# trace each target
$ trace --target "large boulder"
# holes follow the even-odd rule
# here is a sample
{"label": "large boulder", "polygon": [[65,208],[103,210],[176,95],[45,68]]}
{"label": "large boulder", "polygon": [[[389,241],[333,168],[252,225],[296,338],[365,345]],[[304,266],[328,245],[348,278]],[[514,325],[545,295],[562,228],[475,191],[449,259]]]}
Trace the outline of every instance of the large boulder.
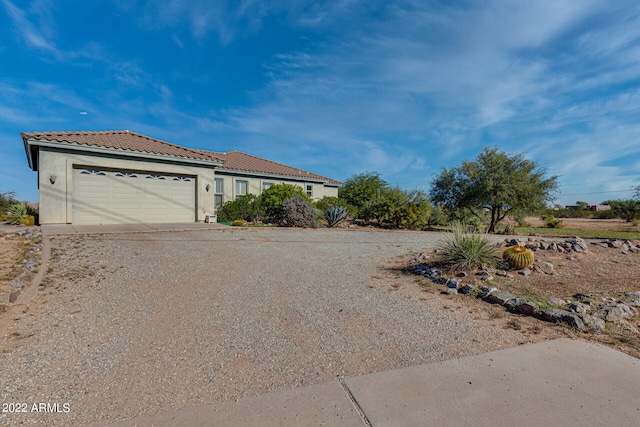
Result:
{"label": "large boulder", "polygon": [[542,319],[550,322],[557,323],[563,323],[571,327],[573,327],[581,331],[586,329],[585,325],[581,318],[576,314],[563,309],[555,308],[550,308],[542,311],[541,315]]}

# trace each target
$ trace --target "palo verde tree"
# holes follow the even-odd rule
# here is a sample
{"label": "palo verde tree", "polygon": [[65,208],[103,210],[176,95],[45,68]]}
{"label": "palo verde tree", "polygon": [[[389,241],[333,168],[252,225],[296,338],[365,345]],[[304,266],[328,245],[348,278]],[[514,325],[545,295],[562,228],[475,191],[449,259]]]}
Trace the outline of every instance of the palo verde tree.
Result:
{"label": "palo verde tree", "polygon": [[552,194],[558,189],[557,176],[546,177],[546,169],[540,167],[533,161],[525,159],[521,154],[510,155],[495,148],[486,148],[473,160],[464,160],[460,166],[443,170],[433,181],[430,193],[432,202],[453,211],[460,210],[467,210],[480,219],[483,211],[488,211],[490,217],[489,232],[495,232],[496,225],[510,213],[539,211],[548,202],[553,200]]}

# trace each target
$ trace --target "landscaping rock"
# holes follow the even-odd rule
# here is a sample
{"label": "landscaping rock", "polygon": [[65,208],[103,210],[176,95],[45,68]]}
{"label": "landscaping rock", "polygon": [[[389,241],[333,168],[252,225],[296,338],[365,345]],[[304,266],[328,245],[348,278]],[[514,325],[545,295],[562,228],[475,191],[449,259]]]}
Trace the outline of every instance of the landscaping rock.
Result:
{"label": "landscaping rock", "polygon": [[542,319],[550,322],[557,323],[564,323],[581,331],[586,329],[585,325],[581,318],[576,314],[563,309],[555,308],[550,308],[542,311],[541,315]]}
{"label": "landscaping rock", "polygon": [[573,311],[579,314],[583,314],[589,312],[591,308],[590,304],[586,304],[581,302],[576,301],[572,301],[569,305],[569,308]]}
{"label": "landscaping rock", "polygon": [[550,298],[548,301],[550,305],[557,306],[564,306],[566,305],[566,301],[562,299],[558,298]]}
{"label": "landscaping rock", "polygon": [[516,312],[522,314],[531,315],[535,314],[538,310],[539,308],[535,303],[531,302],[526,302],[521,305],[517,306],[515,309]]}
{"label": "landscaping rock", "polygon": [[630,306],[621,303],[614,305],[606,305],[600,306],[598,310],[593,315],[606,321],[619,321],[629,317],[633,317],[634,313]]}
{"label": "landscaping rock", "polygon": [[478,297],[483,299],[491,293],[494,292],[496,292],[498,289],[494,287],[484,286],[482,287],[481,288],[480,293],[478,296]]}
{"label": "landscaping rock", "polygon": [[524,270],[520,270],[519,269],[518,274],[524,275],[522,276],[526,277],[532,274],[532,270],[528,269],[522,269]]}
{"label": "landscaping rock", "polygon": [[458,293],[457,289],[453,288],[447,288],[446,293],[450,295],[457,295]]}
{"label": "landscaping rock", "polygon": [[554,265],[550,262],[546,262],[546,260],[544,263],[535,266],[537,271],[538,271],[545,274],[553,274],[554,270]]}
{"label": "landscaping rock", "polygon": [[592,333],[596,334],[600,334],[604,330],[605,326],[605,321],[597,317],[584,313],[577,313],[577,314],[583,322],[586,327],[591,330]]}
{"label": "landscaping rock", "polygon": [[493,292],[487,295],[484,299],[486,301],[493,304],[498,304],[503,305],[508,301],[516,298],[516,296],[510,293],[501,291],[503,292]]}
{"label": "landscaping rock", "polygon": [[460,283],[457,279],[449,279],[448,284],[447,282],[447,287],[452,289],[456,289],[456,291],[459,287]]}
{"label": "landscaping rock", "polygon": [[459,288],[460,293],[467,294],[467,295],[472,293],[475,291],[475,287],[473,285],[469,284],[464,284],[466,285],[461,286],[460,290]]}
{"label": "landscaping rock", "polygon": [[503,305],[504,305],[507,309],[512,310],[516,307],[523,304],[527,302],[524,298],[518,297],[507,300]]}

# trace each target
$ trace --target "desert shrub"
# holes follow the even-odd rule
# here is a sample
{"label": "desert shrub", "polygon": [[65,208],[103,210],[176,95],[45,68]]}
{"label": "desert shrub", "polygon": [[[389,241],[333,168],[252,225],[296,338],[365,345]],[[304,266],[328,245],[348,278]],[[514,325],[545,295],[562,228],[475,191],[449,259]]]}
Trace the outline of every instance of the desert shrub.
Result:
{"label": "desert shrub", "polygon": [[563,221],[560,219],[556,218],[552,216],[543,216],[542,218],[547,228],[562,228],[563,226]]}
{"label": "desert shrub", "polygon": [[34,226],[35,224],[35,217],[32,215],[28,215],[22,219],[21,224],[27,226]]}
{"label": "desert shrub", "polygon": [[437,243],[437,247],[442,261],[454,269],[463,269],[461,270],[496,266],[499,262],[497,246],[485,235],[466,231],[466,227],[460,223],[452,224],[452,231]]}
{"label": "desert shrub", "polygon": [[260,221],[264,215],[264,210],[258,197],[252,194],[248,194],[246,195],[239,196],[233,201],[228,201],[221,206],[217,213],[219,222],[230,222],[235,220],[254,221]]}
{"label": "desert shrub", "polygon": [[446,212],[443,208],[438,206],[434,206],[431,210],[431,212],[427,221],[427,227],[441,226],[445,226],[450,222],[449,217]]}
{"label": "desert shrub", "polygon": [[313,228],[317,227],[318,219],[315,209],[312,204],[299,195],[295,195],[283,203],[278,220],[278,225],[288,227],[298,227]]}
{"label": "desert shrub", "polygon": [[259,198],[261,206],[263,210],[266,221],[276,223],[278,222],[281,215],[283,206],[285,202],[295,196],[300,196],[305,202],[311,202],[311,198],[303,192],[302,187],[283,183],[274,185],[263,191]]}
{"label": "desert shrub", "polygon": [[333,227],[340,223],[343,220],[348,217],[349,213],[348,209],[344,206],[331,205],[327,207],[324,211],[324,217],[327,221],[329,227]]}
{"label": "desert shrub", "polygon": [[15,192],[0,192],[0,216],[7,214],[11,206],[19,202],[15,197]]}
{"label": "desert shrub", "polygon": [[240,219],[236,219],[236,220],[231,221],[231,226],[244,226],[246,225],[246,221]]}
{"label": "desert shrub", "polygon": [[28,208],[27,208],[26,204],[22,203],[15,203],[9,207],[8,213],[9,221],[13,224],[21,224],[25,217],[29,216]]}
{"label": "desert shrub", "polygon": [[634,200],[631,199],[627,200],[618,200],[606,201],[602,204],[607,204],[611,206],[611,210],[612,214],[619,218],[623,219],[628,222],[631,222],[635,219],[640,219],[640,200]]}

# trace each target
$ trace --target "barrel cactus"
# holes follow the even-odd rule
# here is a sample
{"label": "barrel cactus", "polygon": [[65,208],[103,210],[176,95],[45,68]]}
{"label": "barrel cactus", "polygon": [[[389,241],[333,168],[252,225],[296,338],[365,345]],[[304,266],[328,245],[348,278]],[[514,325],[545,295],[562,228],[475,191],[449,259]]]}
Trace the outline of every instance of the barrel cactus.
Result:
{"label": "barrel cactus", "polygon": [[510,268],[517,269],[523,269],[528,268],[532,266],[534,262],[534,256],[533,252],[529,249],[518,245],[517,245],[506,248],[503,254],[503,259],[509,264]]}

